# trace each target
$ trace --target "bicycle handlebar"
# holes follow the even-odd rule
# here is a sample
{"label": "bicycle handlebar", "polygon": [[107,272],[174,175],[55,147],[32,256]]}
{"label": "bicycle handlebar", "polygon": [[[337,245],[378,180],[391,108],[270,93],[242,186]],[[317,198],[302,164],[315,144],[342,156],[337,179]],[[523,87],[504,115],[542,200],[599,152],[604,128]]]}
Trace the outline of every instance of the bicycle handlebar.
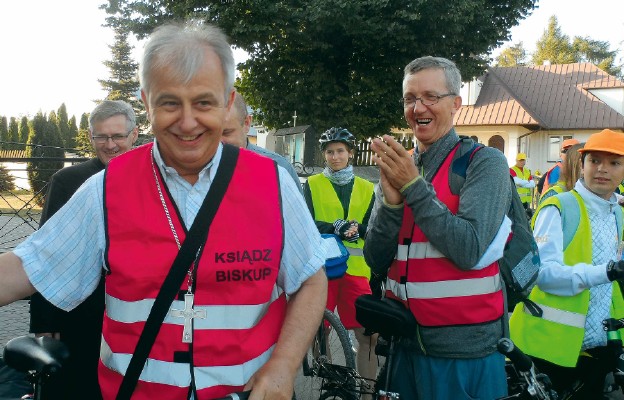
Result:
{"label": "bicycle handlebar", "polygon": [[498,351],[502,354],[506,356],[515,366],[519,372],[528,372],[533,368],[533,363],[531,359],[518,348],[514,344],[509,338],[503,338],[498,341],[497,346]]}
{"label": "bicycle handlebar", "polygon": [[543,374],[536,374],[533,362],[530,357],[523,353],[520,349],[516,347],[512,340],[508,338],[501,338],[497,344],[497,350],[508,358],[515,367],[519,375],[523,378],[526,383],[525,391],[531,398],[543,400],[557,399],[557,394],[551,390],[551,383],[547,376]]}

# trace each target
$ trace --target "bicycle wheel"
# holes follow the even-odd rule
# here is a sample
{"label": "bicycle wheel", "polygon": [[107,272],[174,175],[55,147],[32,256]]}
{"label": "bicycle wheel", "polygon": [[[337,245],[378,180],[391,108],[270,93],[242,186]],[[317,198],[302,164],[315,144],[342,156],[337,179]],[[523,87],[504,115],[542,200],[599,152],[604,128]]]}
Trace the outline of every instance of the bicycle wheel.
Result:
{"label": "bicycle wheel", "polygon": [[355,389],[356,384],[355,355],[349,333],[344,327],[337,316],[329,310],[325,310],[322,323],[304,359],[302,369],[303,374],[298,377],[295,386],[296,400],[309,400],[330,399],[353,400],[358,398]]}

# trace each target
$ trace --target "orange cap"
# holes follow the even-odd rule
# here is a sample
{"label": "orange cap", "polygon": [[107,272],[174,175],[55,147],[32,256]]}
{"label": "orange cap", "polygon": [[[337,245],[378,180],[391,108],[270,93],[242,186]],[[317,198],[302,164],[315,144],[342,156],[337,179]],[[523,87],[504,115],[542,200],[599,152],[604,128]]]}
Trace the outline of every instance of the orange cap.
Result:
{"label": "orange cap", "polygon": [[580,144],[579,140],[575,139],[566,139],[565,141],[564,139],[562,146],[562,150],[568,149],[570,147],[576,144]]}
{"label": "orange cap", "polygon": [[616,132],[609,129],[605,129],[600,132],[591,135],[582,149],[578,149],[580,153],[599,151],[620,155],[624,155],[624,133],[620,132]]}

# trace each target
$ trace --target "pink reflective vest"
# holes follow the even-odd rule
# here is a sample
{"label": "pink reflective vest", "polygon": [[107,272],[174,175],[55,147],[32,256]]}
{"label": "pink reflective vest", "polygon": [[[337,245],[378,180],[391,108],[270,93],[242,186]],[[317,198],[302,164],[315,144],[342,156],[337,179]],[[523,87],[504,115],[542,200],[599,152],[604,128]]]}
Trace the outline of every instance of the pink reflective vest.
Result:
{"label": "pink reflective vest", "polygon": [[[406,205],[404,209],[402,226],[399,233],[397,254],[388,272],[387,296],[392,298],[399,299],[411,310],[419,324],[426,326],[446,326],[476,324],[498,320],[503,314],[503,301],[502,284],[497,262],[479,270],[461,270],[430,243],[419,226],[415,224],[411,209]],[[448,172],[454,155],[457,150],[457,145],[447,157],[433,179],[432,184],[438,197],[454,215],[458,212],[459,196],[452,194],[450,190]]]}
{"label": "pink reflective vest", "polygon": [[[196,267],[194,311],[205,313],[205,318],[193,318],[193,344],[182,343],[182,335],[185,317],[173,316],[170,310],[183,310],[187,284],[186,279],[180,288],[181,296],[173,302],[152,349],[132,399],[187,399],[191,383],[197,388],[198,400],[216,398],[241,389],[250,377],[267,361],[278,338],[285,314],[286,302],[284,293],[276,284],[281,258],[284,230],[277,170],[273,161],[241,149],[234,175],[212,223]],[[99,377],[104,400],[114,399],[151,307],[178,250],[158,193],[152,166],[151,144],[130,151],[109,164],[105,178],[105,214],[107,234],[106,262],[111,272],[106,279],[106,310],[104,318]],[[187,233],[177,209],[167,191],[157,166],[155,166],[163,195],[181,244]]]}

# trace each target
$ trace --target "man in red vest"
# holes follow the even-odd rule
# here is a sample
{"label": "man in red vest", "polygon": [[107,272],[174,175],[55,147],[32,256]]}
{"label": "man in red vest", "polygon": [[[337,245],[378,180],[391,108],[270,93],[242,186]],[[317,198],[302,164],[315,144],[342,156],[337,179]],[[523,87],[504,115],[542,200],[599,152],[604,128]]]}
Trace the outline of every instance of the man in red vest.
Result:
{"label": "man in red vest", "polygon": [[[156,28],[146,43],[140,65],[141,97],[145,104],[155,140],[112,159],[105,171],[93,175],[50,220],[12,252],[0,255],[0,306],[39,291],[53,305],[71,311],[95,289],[101,275],[102,260],[106,269],[106,300],[99,368],[99,381],[104,400],[114,400],[121,388],[129,388],[133,399],[214,399],[244,389],[251,389],[250,400],[268,399],[291,400],[294,381],[304,355],[320,323],[325,305],[327,282],[322,266],[326,256],[323,242],[309,214],[300,212],[307,207],[290,175],[270,159],[220,143],[226,116],[234,101],[235,62],[225,35],[216,27],[191,21],[185,24],[169,24]],[[181,249],[187,248],[187,234],[189,243],[196,241],[200,249],[186,252],[193,261],[176,269],[184,272],[182,283],[171,285],[175,295],[160,302],[159,292]],[[148,354],[136,350],[152,309],[163,303],[166,313]],[[139,365],[136,383],[122,385],[122,380],[138,370],[128,367]],[[211,218],[208,230],[195,234],[197,222]],[[141,352],[148,358],[138,365],[130,360]]]}
{"label": "man in red vest", "polygon": [[[502,153],[492,148],[484,147],[473,153],[461,191],[454,192],[450,184],[451,164],[462,143],[453,127],[453,117],[461,106],[461,76],[453,61],[438,57],[423,57],[414,60],[405,67],[403,82],[404,115],[418,142],[413,158],[392,136],[386,135],[373,141],[374,158],[380,169],[380,188],[371,219],[364,254],[375,278],[386,277],[386,295],[402,302],[413,314],[418,324],[416,336],[401,341],[394,356],[390,390],[407,399],[491,399],[505,397],[507,390],[504,358],[496,349],[497,341],[502,337],[505,318],[501,276],[495,257],[488,261],[483,260],[488,247],[498,232],[510,206],[512,187],[506,160]],[[499,243],[501,255],[505,243]]]}

